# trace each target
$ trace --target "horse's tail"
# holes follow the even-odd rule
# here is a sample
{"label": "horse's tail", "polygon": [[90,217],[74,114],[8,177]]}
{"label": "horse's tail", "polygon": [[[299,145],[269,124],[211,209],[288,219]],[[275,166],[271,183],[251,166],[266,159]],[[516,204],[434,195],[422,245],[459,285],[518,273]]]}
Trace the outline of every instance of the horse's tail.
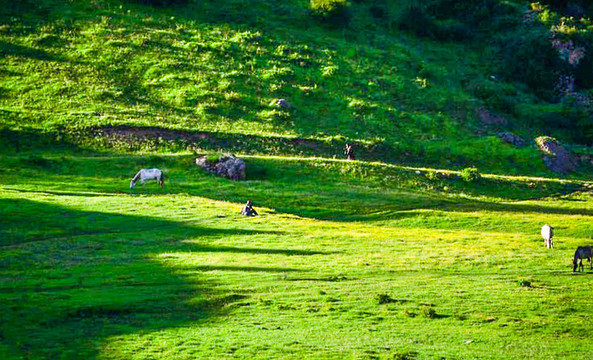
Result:
{"label": "horse's tail", "polygon": [[165,175],[163,171],[161,169],[161,173],[159,179],[159,183],[161,187],[161,188],[165,189],[164,188]]}

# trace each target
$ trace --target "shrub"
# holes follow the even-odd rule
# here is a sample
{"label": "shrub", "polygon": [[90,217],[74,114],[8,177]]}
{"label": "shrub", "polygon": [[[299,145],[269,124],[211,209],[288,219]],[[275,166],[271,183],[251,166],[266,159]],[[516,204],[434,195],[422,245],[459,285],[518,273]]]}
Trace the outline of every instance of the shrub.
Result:
{"label": "shrub", "polygon": [[337,26],[347,26],[352,16],[351,11],[351,5],[349,1],[345,0],[310,0],[310,8],[312,15],[322,20]]}
{"label": "shrub", "polygon": [[407,352],[394,352],[389,358],[389,359],[394,360],[413,360],[417,358],[418,354],[417,352],[411,352],[405,351]]}
{"label": "shrub", "polygon": [[376,300],[377,300],[379,304],[385,304],[397,302],[387,294],[379,294],[376,296]]}
{"label": "shrub", "polygon": [[435,181],[438,180],[438,176],[436,172],[434,171],[428,171],[426,174],[426,178],[431,181]]}
{"label": "shrub", "polygon": [[512,33],[501,41],[501,50],[502,64],[501,71],[507,79],[523,82],[531,88],[537,96],[545,100],[550,100],[554,99],[554,91],[558,78],[558,74],[566,72],[567,65],[563,63],[557,51],[553,46],[550,40],[549,30],[543,26],[535,25],[531,27],[524,27],[520,29],[521,33]]}
{"label": "shrub", "polygon": [[466,168],[461,171],[460,175],[463,180],[467,182],[474,182],[480,179],[482,177],[481,176],[477,168],[473,167],[469,167],[471,168]]}
{"label": "shrub", "polygon": [[415,5],[411,5],[407,11],[402,12],[402,15],[399,21],[399,27],[403,30],[411,32],[418,36],[423,37],[429,37],[433,36],[435,26],[434,21],[429,15],[423,7]]}
{"label": "shrub", "polygon": [[432,306],[428,305],[424,305],[421,309],[422,314],[426,317],[432,319],[436,318],[437,316],[436,312]]}
{"label": "shrub", "polygon": [[508,114],[513,114],[517,105],[515,98],[517,94],[516,88],[514,86],[503,83],[484,81],[471,85],[471,90],[474,96],[484,101],[485,104],[490,108],[494,110]]}

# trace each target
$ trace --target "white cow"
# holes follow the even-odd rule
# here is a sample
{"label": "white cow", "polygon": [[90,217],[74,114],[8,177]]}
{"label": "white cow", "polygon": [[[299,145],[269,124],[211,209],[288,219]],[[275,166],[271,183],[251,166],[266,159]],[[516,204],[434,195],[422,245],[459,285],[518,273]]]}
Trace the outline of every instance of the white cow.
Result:
{"label": "white cow", "polygon": [[553,248],[553,243],[554,229],[550,225],[546,224],[541,228],[541,234],[544,240],[545,244],[547,248]]}

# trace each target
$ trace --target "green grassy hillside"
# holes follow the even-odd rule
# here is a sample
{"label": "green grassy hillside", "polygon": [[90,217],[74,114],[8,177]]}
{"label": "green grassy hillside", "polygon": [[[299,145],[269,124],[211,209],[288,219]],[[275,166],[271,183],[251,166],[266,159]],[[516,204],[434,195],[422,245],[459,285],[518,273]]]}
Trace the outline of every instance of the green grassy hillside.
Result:
{"label": "green grassy hillside", "polygon": [[[304,138],[317,143],[330,144],[330,149],[308,151],[322,155],[338,155],[345,141],[354,143],[367,159],[461,168],[474,165],[487,172],[544,174],[546,170],[534,148],[518,149],[500,141],[494,134],[503,130],[514,130],[529,140],[541,134],[556,135],[536,120],[547,108],[521,86],[494,78],[501,61],[487,41],[439,42],[380,26],[362,12],[347,30],[336,29],[312,19],[305,0],[276,3],[253,1],[246,7],[242,1],[192,2],[188,5],[157,8],[121,1],[78,1],[64,2],[46,1],[5,7],[0,29],[0,69],[0,109],[4,128],[62,133],[68,140],[93,146],[139,149],[105,136],[103,131],[122,125],[155,129],[163,139],[176,130],[205,133],[217,139],[231,140],[241,135],[240,145],[230,146],[227,141],[181,141],[176,144],[145,144],[143,148],[208,149],[216,148],[255,153],[298,154],[309,150],[295,145],[293,140]],[[477,111],[484,106],[494,112],[507,109],[508,126],[482,124]],[[251,146],[272,136],[280,148]],[[293,106],[288,110],[273,105],[281,97]],[[403,1],[392,8],[402,12],[410,5]]]}
{"label": "green grassy hillside", "polygon": [[[539,58],[541,42],[521,53],[525,40],[560,23],[572,33],[572,23],[557,16],[563,4],[530,5],[522,1],[431,1],[418,8],[416,1],[352,1],[348,25],[312,17],[307,0],[203,1],[161,0],[180,4],[151,8],[146,0],[26,0],[15,2],[0,1],[0,335],[0,359],[397,359],[589,359],[591,352],[592,269],[572,272],[572,260],[576,246],[591,245],[593,212],[591,169],[582,165],[576,173],[560,177],[548,171],[534,146],[517,148],[502,142],[496,134],[509,130],[529,140],[543,134],[558,137],[572,149],[586,154],[587,125],[585,104],[586,77],[580,78],[578,100],[553,98],[549,88],[534,88],[530,74],[514,80],[503,71],[513,60],[534,50],[532,69],[555,70]],[[195,154],[231,151],[245,159],[247,180],[234,182],[202,171],[194,163]],[[129,181],[139,168],[161,167],[167,178],[164,190],[151,181],[130,191]],[[554,249],[545,249],[540,233],[542,224],[555,226]],[[246,199],[252,199],[260,215],[251,219],[238,214]],[[342,148],[352,142],[359,160],[345,160]],[[287,99],[291,108],[275,106],[278,99]],[[542,23],[532,23],[526,15],[535,14]],[[483,115],[507,121],[484,122]],[[501,46],[515,35],[517,43]]]}

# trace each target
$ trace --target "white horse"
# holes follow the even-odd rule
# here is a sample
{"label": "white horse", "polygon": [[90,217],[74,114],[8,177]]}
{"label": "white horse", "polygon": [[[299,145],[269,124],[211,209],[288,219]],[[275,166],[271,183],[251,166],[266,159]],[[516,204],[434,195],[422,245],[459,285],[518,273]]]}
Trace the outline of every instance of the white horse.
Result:
{"label": "white horse", "polygon": [[161,188],[163,188],[164,182],[164,174],[162,170],[155,168],[151,169],[141,169],[132,179],[130,183],[130,189],[134,188],[138,180],[140,180],[141,184],[144,185],[146,180],[150,180],[155,179],[157,180]]}
{"label": "white horse", "polygon": [[553,248],[553,243],[554,229],[550,225],[546,224],[541,228],[541,234],[547,248]]}

